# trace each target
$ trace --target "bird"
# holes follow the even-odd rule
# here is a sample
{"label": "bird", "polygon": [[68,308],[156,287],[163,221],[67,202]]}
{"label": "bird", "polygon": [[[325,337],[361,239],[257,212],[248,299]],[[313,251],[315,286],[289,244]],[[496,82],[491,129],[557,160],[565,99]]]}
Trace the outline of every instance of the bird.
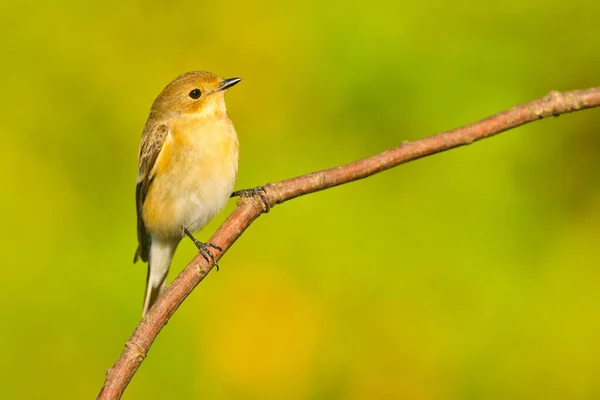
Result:
{"label": "bird", "polygon": [[138,245],[134,258],[134,263],[140,260],[148,263],[145,297],[143,305],[144,318],[166,285],[166,278],[174,255],[180,241],[187,235],[194,243],[203,257],[218,268],[210,247],[222,251],[216,244],[199,242],[192,233],[202,229],[226,204],[232,193],[238,170],[239,142],[235,128],[227,113],[224,95],[227,90],[240,82],[241,78],[223,79],[210,72],[192,71],[179,76],[167,85],[154,101],[142,133],[139,149],[138,170],[136,185],[137,231]]}

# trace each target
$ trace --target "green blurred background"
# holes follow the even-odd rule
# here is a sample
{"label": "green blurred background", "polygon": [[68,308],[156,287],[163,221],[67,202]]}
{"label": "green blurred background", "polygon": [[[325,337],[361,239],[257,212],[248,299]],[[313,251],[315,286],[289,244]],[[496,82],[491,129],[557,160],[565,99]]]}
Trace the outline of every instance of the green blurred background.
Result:
{"label": "green blurred background", "polygon": [[[299,5],[282,5],[278,2],[106,2],[98,4],[61,0],[57,2],[0,3],[2,114],[0,122],[1,216],[0,244],[4,280],[0,298],[0,388],[4,399],[93,399],[140,317],[146,266],[131,262],[136,245],[134,193],[139,137],[153,99],[173,77],[198,68],[245,80],[227,94],[228,109],[241,139],[241,158],[237,188],[250,187],[349,162],[414,139],[466,124],[551,91],[599,86],[600,3],[596,0],[548,1],[303,2]],[[537,122],[474,145],[420,160],[359,182],[295,200],[258,219],[221,262],[221,271],[209,275],[163,330],[125,394],[125,399],[600,399],[600,278],[598,245],[600,237],[600,109]],[[195,255],[194,245],[185,240],[175,256],[171,278]],[[234,206],[234,202],[198,236],[206,240]]]}

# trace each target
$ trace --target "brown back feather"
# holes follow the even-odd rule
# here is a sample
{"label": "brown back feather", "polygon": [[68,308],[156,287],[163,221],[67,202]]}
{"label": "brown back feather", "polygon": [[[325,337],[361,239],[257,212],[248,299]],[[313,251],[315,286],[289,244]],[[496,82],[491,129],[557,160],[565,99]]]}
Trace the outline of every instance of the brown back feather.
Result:
{"label": "brown back feather", "polygon": [[134,264],[139,259],[145,262],[148,261],[148,257],[150,245],[150,236],[145,226],[142,215],[143,205],[156,172],[155,168],[155,164],[169,131],[167,126],[163,124],[151,124],[151,118],[150,118],[143,132],[139,153],[139,164],[136,189],[137,230],[138,240],[138,246],[134,258]]}

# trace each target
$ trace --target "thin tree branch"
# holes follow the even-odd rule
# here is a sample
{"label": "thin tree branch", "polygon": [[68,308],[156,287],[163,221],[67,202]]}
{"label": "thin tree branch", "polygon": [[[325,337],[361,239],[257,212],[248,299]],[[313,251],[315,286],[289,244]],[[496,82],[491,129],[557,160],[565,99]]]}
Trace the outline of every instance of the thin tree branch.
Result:
{"label": "thin tree branch", "polygon": [[[360,179],[413,160],[468,144],[489,137],[518,126],[543,118],[600,106],[600,87],[591,89],[565,92],[553,91],[543,98],[519,106],[466,126],[404,144],[376,155],[346,165],[324,170],[266,185],[264,194],[271,207],[297,197]],[[184,300],[213,268],[198,254],[176,278],[173,282],[157,300],[145,318],[140,322],[114,366],[107,371],[104,384],[97,399],[119,399],[126,387],[141,364],[158,334]],[[224,252],[214,251],[216,259],[220,259],[256,218],[266,210],[259,197],[239,199],[237,207],[212,237],[209,241],[220,246]]]}

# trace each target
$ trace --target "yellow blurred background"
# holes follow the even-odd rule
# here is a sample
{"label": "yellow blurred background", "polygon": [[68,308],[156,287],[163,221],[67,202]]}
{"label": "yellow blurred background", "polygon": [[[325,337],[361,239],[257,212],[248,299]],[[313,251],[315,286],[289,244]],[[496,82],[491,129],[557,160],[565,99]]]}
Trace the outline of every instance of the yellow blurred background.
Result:
{"label": "yellow blurred background", "polygon": [[[312,1],[283,5],[279,2],[85,2],[62,0],[55,2],[1,2],[0,129],[2,290],[0,296],[0,386],[3,399],[93,399],[140,317],[146,266],[131,263],[136,244],[134,192],[139,137],[153,99],[173,77],[190,70],[208,70],[224,77],[242,76],[245,80],[227,94],[228,110],[241,138],[241,160],[237,188],[246,188],[345,163],[421,137],[469,123],[551,91],[599,86],[600,3],[596,0],[367,2]],[[473,145],[420,160],[359,182],[294,200],[259,218],[221,261],[221,271],[208,276],[164,329],[125,394],[124,399],[600,399],[600,178],[600,109],[540,121]],[[196,254],[192,242],[184,241],[175,256],[170,279]],[[198,237],[206,240],[234,206],[234,201]]]}

